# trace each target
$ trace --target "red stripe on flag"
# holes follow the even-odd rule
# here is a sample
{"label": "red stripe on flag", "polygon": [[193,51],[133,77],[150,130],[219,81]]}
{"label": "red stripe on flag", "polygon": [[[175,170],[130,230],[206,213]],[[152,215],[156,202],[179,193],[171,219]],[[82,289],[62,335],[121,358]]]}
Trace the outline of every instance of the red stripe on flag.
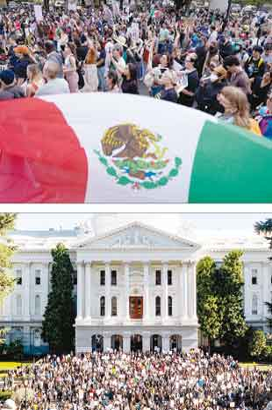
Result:
{"label": "red stripe on flag", "polygon": [[87,158],[84,150],[80,145],[77,137],[73,130],[67,123],[61,111],[52,103],[34,98],[0,102],[0,202],[19,203],[25,202],[76,203],[84,203],[87,182],[88,170]]}

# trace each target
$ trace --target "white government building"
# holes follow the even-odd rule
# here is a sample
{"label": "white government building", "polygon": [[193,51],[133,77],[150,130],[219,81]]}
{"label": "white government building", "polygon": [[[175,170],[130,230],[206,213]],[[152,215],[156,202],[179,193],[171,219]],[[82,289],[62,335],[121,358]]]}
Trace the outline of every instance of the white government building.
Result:
{"label": "white government building", "polygon": [[0,326],[9,328],[8,341],[19,339],[23,341],[25,352],[33,354],[45,353],[48,347],[41,339],[42,316],[45,309],[50,288],[50,273],[52,264],[51,249],[61,242],[65,244],[70,251],[70,256],[75,269],[75,288],[77,317],[75,322],[76,338],[76,352],[83,352],[95,349],[123,348],[126,352],[141,349],[145,351],[159,348],[165,351],[174,348],[187,350],[198,345],[199,336],[196,303],[196,264],[203,256],[210,255],[219,265],[223,258],[232,249],[243,249],[244,275],[245,279],[244,294],[244,311],[247,322],[256,328],[261,328],[268,332],[266,321],[268,314],[265,302],[272,300],[272,268],[268,260],[270,253],[266,240],[256,235],[237,231],[199,231],[183,220],[181,215],[165,215],[97,214],[84,225],[73,230],[14,231],[10,236],[19,249],[13,258],[13,274],[18,279],[13,293],[7,297],[1,307]]}

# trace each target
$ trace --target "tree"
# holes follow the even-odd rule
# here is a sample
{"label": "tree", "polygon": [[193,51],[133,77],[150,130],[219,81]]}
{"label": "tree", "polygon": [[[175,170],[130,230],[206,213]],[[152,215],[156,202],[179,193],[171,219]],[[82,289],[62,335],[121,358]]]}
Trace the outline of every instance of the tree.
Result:
{"label": "tree", "polygon": [[42,324],[42,336],[45,341],[49,343],[50,349],[52,352],[57,353],[68,352],[72,350],[74,345],[74,326],[75,317],[73,295],[73,268],[67,248],[63,244],[59,244],[51,252],[53,260],[51,279],[51,283],[52,289],[48,296],[48,303],[45,312]]}
{"label": "tree", "polygon": [[208,257],[203,258],[197,265],[197,287],[198,303],[197,303],[200,328],[203,333],[208,339],[211,346],[216,339],[219,339],[230,348],[245,335],[247,328],[243,314],[243,304],[242,289],[243,281],[242,264],[241,260],[242,252],[238,251],[233,251],[224,257],[222,266],[218,268],[212,258]]}
{"label": "tree", "polygon": [[253,332],[253,336],[251,341],[249,345],[249,352],[251,356],[255,358],[259,358],[262,355],[266,348],[266,338],[264,332],[261,330],[256,330]]}
{"label": "tree", "polygon": [[221,332],[221,340],[227,345],[231,347],[233,346],[237,340],[245,335],[247,328],[243,311],[243,300],[242,287],[244,283],[243,276],[243,265],[241,259],[243,253],[238,250],[233,250],[223,258],[223,263],[219,270],[216,273],[216,293],[219,299],[219,308],[223,318]]}
{"label": "tree", "polygon": [[[9,270],[11,267],[11,258],[15,250],[15,248],[10,241],[5,236],[8,231],[13,229],[15,224],[16,216],[14,213],[0,213],[0,235],[1,239],[0,246],[0,304],[2,304],[5,297],[13,290],[15,279],[10,275]],[[2,329],[0,332],[0,344],[5,342],[4,336],[5,338],[6,329]]]}
{"label": "tree", "polygon": [[[268,241],[269,245],[269,249],[272,250],[272,219],[269,219],[269,218],[264,221],[256,222],[254,226],[255,231],[258,235],[262,235]],[[265,302],[265,304],[268,308],[268,313],[272,315],[272,303],[270,302]],[[268,327],[272,330],[272,318],[267,318]],[[272,257],[269,257],[268,260],[272,261]]]}
{"label": "tree", "polygon": [[15,221],[16,219],[16,215],[12,213],[0,213],[0,237],[2,237],[0,244],[0,303],[2,303],[5,296],[11,292],[13,288],[14,284],[14,279],[8,272],[11,267],[11,258],[16,248],[12,245],[11,241],[5,238],[6,233],[10,230],[14,228]]}
{"label": "tree", "polygon": [[218,308],[218,299],[216,295],[215,296],[213,291],[214,287],[214,276],[216,267],[215,263],[212,258],[208,257],[204,257],[197,265],[197,308],[199,321],[201,330],[204,336],[208,338],[209,346],[214,344],[214,341],[219,338],[222,324],[222,318],[220,312]]}
{"label": "tree", "polygon": [[267,319],[267,323],[270,330],[270,331],[272,330],[272,302],[265,302],[266,307],[267,305],[268,312],[271,316],[271,317],[268,317]]}

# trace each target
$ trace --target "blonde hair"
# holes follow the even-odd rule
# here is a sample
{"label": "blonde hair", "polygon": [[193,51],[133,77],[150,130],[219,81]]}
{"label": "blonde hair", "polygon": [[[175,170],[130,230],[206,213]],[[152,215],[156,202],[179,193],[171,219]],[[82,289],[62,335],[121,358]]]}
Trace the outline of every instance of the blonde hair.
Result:
{"label": "blonde hair", "polygon": [[248,100],[246,95],[240,88],[232,86],[227,86],[222,89],[221,94],[229,101],[230,105],[233,110],[234,124],[241,127],[246,128],[250,128],[251,123],[250,122],[249,105]]}
{"label": "blonde hair", "polygon": [[39,64],[30,64],[29,66],[28,64],[27,70],[30,74],[31,76],[31,80],[33,80],[39,77],[41,78],[42,77],[42,73],[38,65]]}

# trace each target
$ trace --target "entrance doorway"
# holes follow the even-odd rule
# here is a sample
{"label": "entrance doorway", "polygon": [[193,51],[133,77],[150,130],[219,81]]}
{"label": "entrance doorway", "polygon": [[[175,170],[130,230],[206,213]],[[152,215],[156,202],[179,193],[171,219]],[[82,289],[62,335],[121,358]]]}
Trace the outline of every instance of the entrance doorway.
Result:
{"label": "entrance doorway", "polygon": [[136,334],[131,336],[131,352],[137,352],[142,351],[142,336],[138,334]]}
{"label": "entrance doorway", "polygon": [[114,350],[120,351],[118,350],[123,349],[123,337],[120,335],[112,335],[111,340],[111,348]]}
{"label": "entrance doorway", "polygon": [[156,334],[151,336],[150,345],[150,350],[153,351],[157,352],[161,352],[162,348],[162,337],[159,335]]}
{"label": "entrance doorway", "polygon": [[98,334],[92,336],[92,350],[94,351],[103,352],[103,336]]}
{"label": "entrance doorway", "polygon": [[172,335],[170,338],[170,350],[178,352],[181,352],[182,350],[182,337],[179,335]]}
{"label": "entrance doorway", "polygon": [[135,297],[133,296],[129,298],[130,318],[135,319],[142,319],[143,317],[143,297]]}

